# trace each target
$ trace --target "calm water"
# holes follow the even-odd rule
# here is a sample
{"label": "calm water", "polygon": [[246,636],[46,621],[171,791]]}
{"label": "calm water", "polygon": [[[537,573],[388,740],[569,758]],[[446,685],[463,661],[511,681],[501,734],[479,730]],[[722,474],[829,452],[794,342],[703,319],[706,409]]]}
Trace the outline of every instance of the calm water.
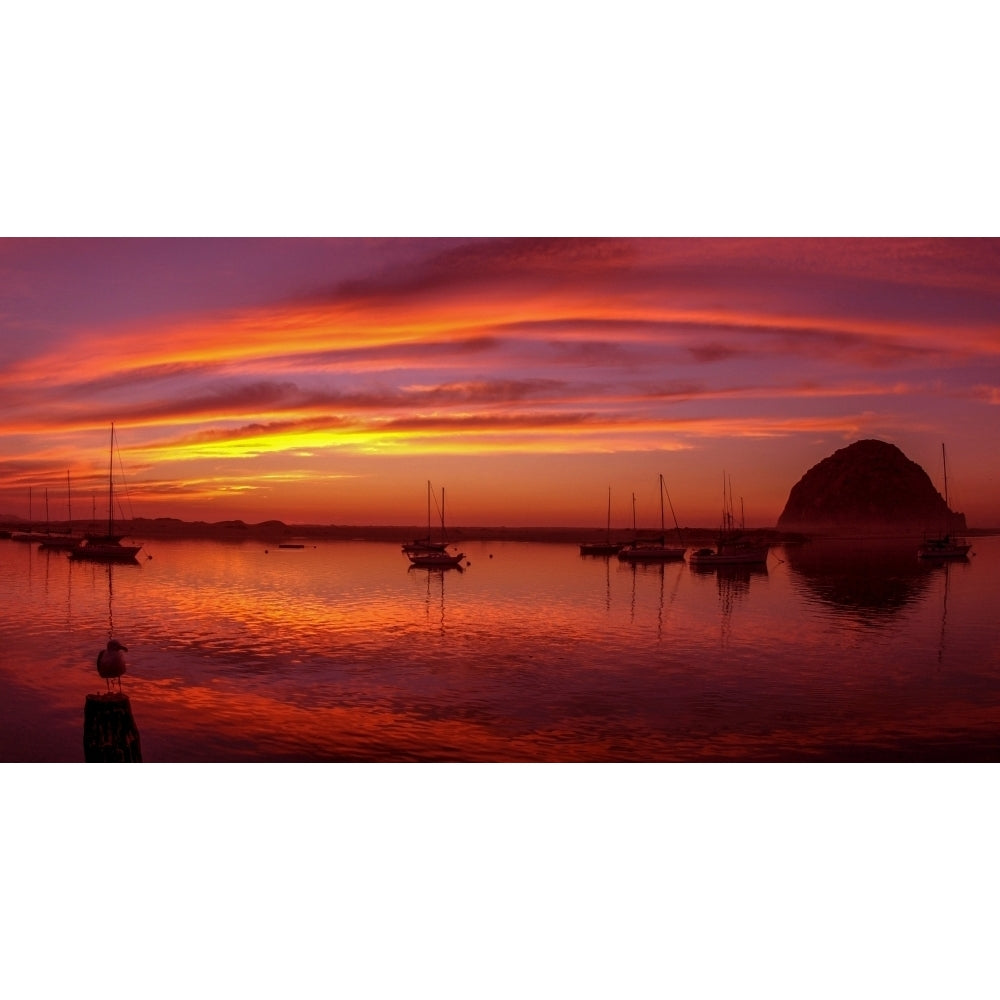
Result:
{"label": "calm water", "polygon": [[968,563],[929,567],[918,562],[913,544],[809,545],[774,549],[766,572],[695,571],[683,563],[644,567],[579,555],[576,546],[485,542],[464,546],[470,564],[463,572],[410,569],[397,544],[328,542],[298,550],[198,541],[150,541],[138,567],[87,565],[19,542],[0,541],[0,757],[5,760],[81,761],[85,695],[105,688],[93,664],[111,631],[129,647],[125,692],[131,699],[145,761],[324,760],[629,761],[720,760],[995,760],[1000,759],[1000,538],[978,539]]}

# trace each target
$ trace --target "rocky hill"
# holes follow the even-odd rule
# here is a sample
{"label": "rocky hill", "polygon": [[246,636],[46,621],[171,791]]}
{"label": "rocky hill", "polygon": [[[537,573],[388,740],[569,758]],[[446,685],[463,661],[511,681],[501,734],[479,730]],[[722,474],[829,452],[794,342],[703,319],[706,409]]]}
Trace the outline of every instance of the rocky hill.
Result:
{"label": "rocky hill", "polygon": [[909,459],[896,446],[877,440],[860,440],[835,452],[807,471],[792,489],[776,527],[782,531],[832,535],[855,534],[877,534],[896,535],[943,531],[965,531],[965,514],[951,512],[922,467]]}

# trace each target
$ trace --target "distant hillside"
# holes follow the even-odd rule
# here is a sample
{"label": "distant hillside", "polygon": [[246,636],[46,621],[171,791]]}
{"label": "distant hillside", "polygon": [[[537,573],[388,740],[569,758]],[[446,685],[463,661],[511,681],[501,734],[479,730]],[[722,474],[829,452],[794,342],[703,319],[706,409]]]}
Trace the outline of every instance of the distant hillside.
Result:
{"label": "distant hillside", "polygon": [[869,439],[859,441],[837,451],[807,471],[792,489],[776,527],[781,531],[815,534],[920,534],[927,531],[965,531],[965,514],[952,512],[921,466],[907,458],[899,448],[883,441]]}

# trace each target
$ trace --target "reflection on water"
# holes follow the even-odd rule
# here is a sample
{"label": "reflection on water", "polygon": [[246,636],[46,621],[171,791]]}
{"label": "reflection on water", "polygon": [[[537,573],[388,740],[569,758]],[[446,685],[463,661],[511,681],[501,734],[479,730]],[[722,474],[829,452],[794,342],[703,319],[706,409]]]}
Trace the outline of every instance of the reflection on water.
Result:
{"label": "reflection on water", "polygon": [[800,546],[787,547],[786,554],[788,564],[815,596],[838,610],[852,613],[858,622],[874,625],[881,624],[918,600],[929,587],[931,566],[915,558],[916,543],[910,540],[847,539],[843,540],[816,540]]}
{"label": "reflection on water", "polygon": [[1000,731],[1000,647],[994,597],[1000,564],[1000,539],[982,539],[976,560],[961,566],[927,567],[910,548],[810,545],[774,550],[767,568],[723,567],[694,570],[685,563],[638,565],[579,555],[575,546],[477,542],[465,547],[470,566],[460,573],[410,567],[395,544],[329,542],[297,551],[200,541],[157,542],[150,563],[112,569],[0,541],[0,586],[18,598],[0,607],[0,758],[11,760],[80,760],[81,699],[105,690],[94,657],[115,636],[129,648],[123,692],[140,711],[145,760],[670,760],[995,759]]}

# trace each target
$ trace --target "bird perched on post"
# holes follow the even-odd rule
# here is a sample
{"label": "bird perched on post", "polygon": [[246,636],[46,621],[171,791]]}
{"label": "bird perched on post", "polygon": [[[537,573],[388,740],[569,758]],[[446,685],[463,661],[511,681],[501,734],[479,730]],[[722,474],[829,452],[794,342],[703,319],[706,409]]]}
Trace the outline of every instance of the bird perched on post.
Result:
{"label": "bird perched on post", "polygon": [[105,679],[108,692],[112,692],[112,680],[117,679],[119,692],[121,692],[121,677],[126,671],[126,663],[123,653],[128,651],[126,646],[122,645],[117,639],[112,638],[108,641],[106,649],[99,652],[97,658],[97,670],[100,676]]}

